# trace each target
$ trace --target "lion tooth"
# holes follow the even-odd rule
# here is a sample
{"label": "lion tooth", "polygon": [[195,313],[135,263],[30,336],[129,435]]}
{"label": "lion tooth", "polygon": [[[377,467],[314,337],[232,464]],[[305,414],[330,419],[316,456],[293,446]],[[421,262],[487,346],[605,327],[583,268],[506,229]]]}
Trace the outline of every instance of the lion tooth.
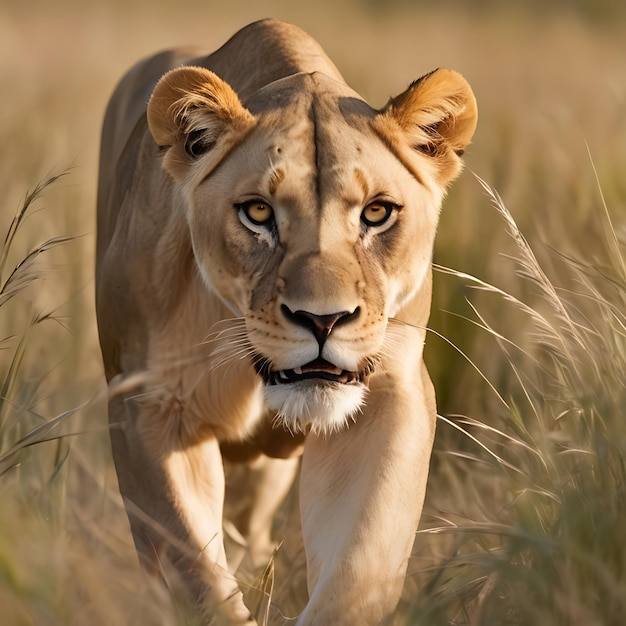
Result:
{"label": "lion tooth", "polygon": [[288,377],[285,371],[283,370],[281,370],[278,372],[281,379],[284,380],[288,380]]}
{"label": "lion tooth", "polygon": [[296,375],[302,375],[303,373],[302,369],[301,367],[297,367],[293,369],[293,370]]}

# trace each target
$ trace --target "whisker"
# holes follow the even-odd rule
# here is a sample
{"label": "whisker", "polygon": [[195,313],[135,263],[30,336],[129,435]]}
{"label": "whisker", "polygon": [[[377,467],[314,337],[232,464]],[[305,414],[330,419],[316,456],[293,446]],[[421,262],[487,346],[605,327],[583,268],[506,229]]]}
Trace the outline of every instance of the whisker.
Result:
{"label": "whisker", "polygon": [[[209,343],[228,336],[245,336],[246,334],[245,318],[241,317],[242,318],[231,318],[214,322],[202,343]],[[221,326],[225,326],[225,328],[220,328]]]}
{"label": "whisker", "polygon": [[250,348],[251,344],[249,340],[242,340],[235,342],[231,342],[217,346],[209,353],[208,357],[218,357],[226,353],[229,353],[235,350]]}
{"label": "whisker", "polygon": [[237,360],[242,360],[249,356],[251,356],[254,352],[251,346],[247,347],[242,347],[241,349],[225,354],[219,358],[212,362],[209,368],[210,371],[217,369],[227,363]]}
{"label": "whisker", "polygon": [[248,336],[246,329],[231,329],[229,330],[224,330],[222,331],[209,333],[201,343],[210,343],[216,341],[220,339],[229,339]]}

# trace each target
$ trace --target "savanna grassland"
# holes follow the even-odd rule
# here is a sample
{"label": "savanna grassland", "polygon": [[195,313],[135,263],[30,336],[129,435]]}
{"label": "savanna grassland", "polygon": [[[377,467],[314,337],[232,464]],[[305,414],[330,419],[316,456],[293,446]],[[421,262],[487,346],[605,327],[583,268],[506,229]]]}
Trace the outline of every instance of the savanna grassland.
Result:
{"label": "savanna grassland", "polygon": [[[167,593],[139,571],[108,448],[103,381],[96,336],[93,305],[94,212],[99,129],[107,99],[120,75],[138,59],[166,46],[192,43],[212,50],[247,22],[270,15],[298,23],[322,43],[351,85],[377,107],[431,68],[450,67],[461,71],[473,87],[479,104],[479,128],[466,155],[467,168],[445,202],[435,254],[436,280],[427,359],[437,389],[440,417],[427,499],[402,601],[394,625],[609,625],[626,623],[626,45],[626,13],[617,2],[459,2],[357,1],[311,3],[310,8],[286,2],[156,2],[0,1],[0,199],[0,624],[193,624],[172,607]],[[304,590],[298,556],[277,552],[274,619],[296,615]]]}

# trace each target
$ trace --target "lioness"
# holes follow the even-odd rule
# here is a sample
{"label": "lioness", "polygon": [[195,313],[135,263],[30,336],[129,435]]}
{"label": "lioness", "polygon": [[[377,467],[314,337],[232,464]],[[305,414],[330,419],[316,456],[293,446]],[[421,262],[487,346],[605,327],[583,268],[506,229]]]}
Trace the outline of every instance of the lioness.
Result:
{"label": "lioness", "polygon": [[[422,356],[431,299],[431,255],[444,188],[460,173],[462,153],[475,130],[477,111],[471,88],[458,73],[440,69],[424,76],[378,111],[351,90],[318,44],[300,29],[274,19],[248,25],[212,55],[191,49],[165,52],[137,64],[122,80],[109,103],[103,128],[98,202],[97,307],[100,342],[111,393],[109,408],[113,454],[137,549],[145,566],[167,576],[175,571],[207,619],[222,624],[255,623],[228,568],[223,543],[224,459],[250,462],[262,456],[283,459],[303,454],[299,489],[309,600],[297,625],[378,624],[396,607],[421,511],[435,426],[435,399]],[[294,474],[295,463],[279,459],[264,466],[277,485],[256,486],[257,501],[248,508],[240,529],[255,550]]]}

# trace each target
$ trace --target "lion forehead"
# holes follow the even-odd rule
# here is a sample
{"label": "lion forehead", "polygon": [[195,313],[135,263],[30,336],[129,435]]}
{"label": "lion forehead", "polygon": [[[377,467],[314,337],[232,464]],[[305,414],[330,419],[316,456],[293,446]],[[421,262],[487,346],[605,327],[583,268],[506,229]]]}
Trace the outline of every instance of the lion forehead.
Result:
{"label": "lion forehead", "polygon": [[338,196],[349,204],[361,202],[364,190],[366,194],[376,187],[376,178],[382,182],[397,179],[402,166],[392,155],[372,125],[377,112],[344,85],[330,78],[314,74],[299,74],[282,80],[263,89],[247,105],[258,119],[255,128],[235,152],[236,167],[241,173],[241,187],[258,180],[270,197],[284,194],[293,198],[293,204],[311,204],[310,192],[318,198],[316,204]]}
{"label": "lion forehead", "polygon": [[[293,75],[270,84],[259,91],[246,103],[246,107],[256,116],[258,131],[253,139],[257,142],[262,134],[266,137],[266,149],[278,153],[301,153],[313,144],[319,151],[312,156],[319,157],[320,150],[329,155],[336,154],[340,160],[348,150],[355,158],[360,151],[360,147],[368,136],[375,137],[371,122],[378,113],[345,84],[318,72]],[[319,169],[326,164],[316,161],[315,166]]]}

